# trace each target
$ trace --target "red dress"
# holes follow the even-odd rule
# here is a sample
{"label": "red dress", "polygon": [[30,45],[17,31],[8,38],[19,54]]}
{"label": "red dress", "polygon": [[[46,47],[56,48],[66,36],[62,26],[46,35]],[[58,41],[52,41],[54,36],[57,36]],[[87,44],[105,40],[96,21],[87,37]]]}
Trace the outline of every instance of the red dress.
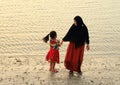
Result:
{"label": "red dress", "polygon": [[59,57],[59,46],[57,45],[57,41],[53,40],[50,40],[50,49],[46,57],[46,60],[50,62],[50,61],[54,63],[59,63],[60,62]]}
{"label": "red dress", "polygon": [[64,63],[66,68],[69,70],[79,72],[81,71],[81,65],[83,60],[84,50],[84,45],[80,46],[77,48],[75,48],[75,43],[70,42],[69,46],[68,47],[65,59]]}

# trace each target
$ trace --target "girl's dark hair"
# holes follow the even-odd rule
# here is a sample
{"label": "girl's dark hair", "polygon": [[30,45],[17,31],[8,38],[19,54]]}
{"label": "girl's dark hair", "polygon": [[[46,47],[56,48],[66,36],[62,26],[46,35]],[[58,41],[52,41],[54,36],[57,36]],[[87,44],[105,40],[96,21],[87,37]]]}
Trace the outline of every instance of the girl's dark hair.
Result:
{"label": "girl's dark hair", "polygon": [[77,23],[78,26],[84,25],[84,23],[81,17],[79,16],[75,16],[74,19]]}
{"label": "girl's dark hair", "polygon": [[51,31],[48,35],[43,38],[42,40],[47,43],[49,39],[49,36],[52,40],[53,39],[57,36],[57,33],[55,31]]}

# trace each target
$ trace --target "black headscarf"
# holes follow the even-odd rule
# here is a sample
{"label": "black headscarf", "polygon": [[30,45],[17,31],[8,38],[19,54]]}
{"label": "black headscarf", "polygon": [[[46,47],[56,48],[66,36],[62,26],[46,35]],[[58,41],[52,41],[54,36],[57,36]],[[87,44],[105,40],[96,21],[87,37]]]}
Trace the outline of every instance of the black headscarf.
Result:
{"label": "black headscarf", "polygon": [[88,30],[86,26],[83,22],[82,18],[79,16],[77,16],[73,19],[77,22],[77,26],[76,26],[73,24],[70,28],[66,35],[63,39],[63,41],[68,41],[76,43],[75,44],[75,46],[76,48],[80,46],[85,44],[85,41],[88,45],[89,43],[89,37]]}

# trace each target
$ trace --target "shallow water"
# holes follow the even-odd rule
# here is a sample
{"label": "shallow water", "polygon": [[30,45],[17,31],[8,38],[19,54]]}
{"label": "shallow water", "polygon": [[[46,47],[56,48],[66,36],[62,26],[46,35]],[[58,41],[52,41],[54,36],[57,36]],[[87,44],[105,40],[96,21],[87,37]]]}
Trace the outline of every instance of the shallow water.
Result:
{"label": "shallow water", "polygon": [[[46,35],[52,30],[56,30],[58,33],[58,38],[61,39],[66,33],[73,22],[73,17],[77,15],[83,16],[82,17],[89,30],[90,35],[91,49],[90,51],[85,53],[87,57],[88,56],[94,56],[92,57],[102,56],[120,56],[120,8],[120,0],[83,0],[32,0],[0,0],[0,56],[7,55],[39,55],[42,57],[44,57],[49,49],[49,47],[47,44],[43,43],[41,39]],[[65,53],[68,43],[64,43],[64,45],[60,48],[60,52],[63,58],[65,54]]]}

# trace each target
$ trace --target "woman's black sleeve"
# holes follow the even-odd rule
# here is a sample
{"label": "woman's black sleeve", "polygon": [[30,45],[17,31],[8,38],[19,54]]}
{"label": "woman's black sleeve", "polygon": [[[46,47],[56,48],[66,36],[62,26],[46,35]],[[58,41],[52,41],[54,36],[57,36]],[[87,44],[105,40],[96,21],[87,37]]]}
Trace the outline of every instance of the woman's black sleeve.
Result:
{"label": "woman's black sleeve", "polygon": [[71,27],[65,36],[64,35],[63,41],[70,41],[71,40],[71,36],[72,30],[74,25],[71,26]]}

